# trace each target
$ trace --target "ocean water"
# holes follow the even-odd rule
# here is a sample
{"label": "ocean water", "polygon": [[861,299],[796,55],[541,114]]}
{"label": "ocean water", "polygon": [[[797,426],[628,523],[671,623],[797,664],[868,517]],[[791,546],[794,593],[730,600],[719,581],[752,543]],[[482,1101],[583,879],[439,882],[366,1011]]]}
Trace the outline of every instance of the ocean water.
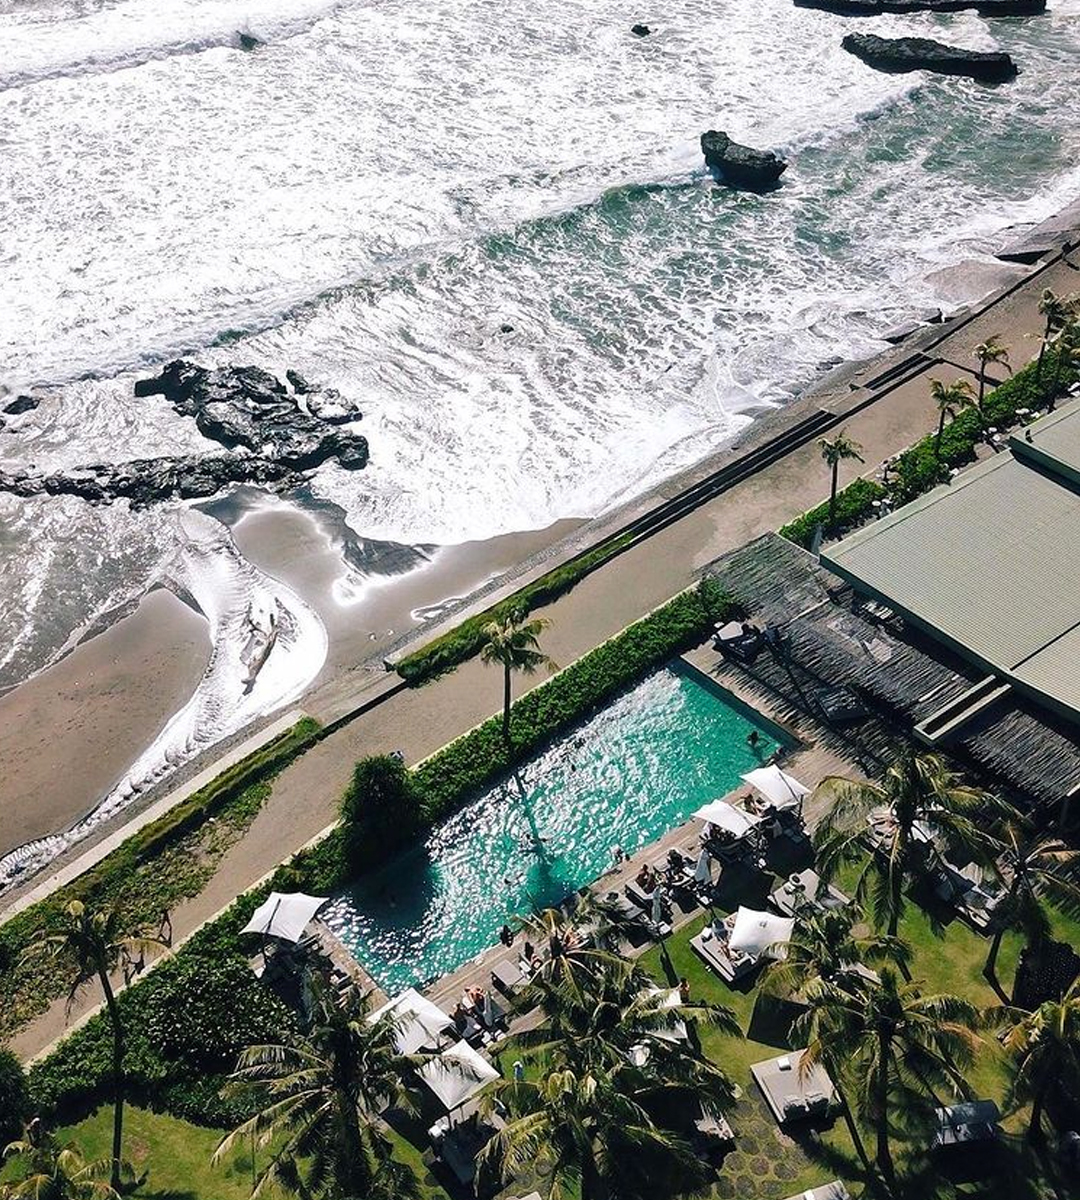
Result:
{"label": "ocean water", "polygon": [[[1079,0],[1054,0],[1046,17],[987,21],[971,13],[852,21],[773,0],[675,0],[656,12],[618,0],[23,0],[0,0],[0,383],[38,389],[43,403],[0,430],[0,465],[59,470],[81,463],[215,449],[158,399],[134,400],[132,381],[172,355],[295,369],[360,401],[373,459],[363,473],[326,466],[311,480],[315,496],[339,505],[359,537],[442,545],[594,514],[719,447],[765,406],[783,404],[839,357],[872,353],[883,330],[938,299],[927,275],[965,259],[986,258],[1003,227],[1048,216],[1078,190]],[[190,591],[181,504],[138,513],[66,499],[0,500],[0,688],[40,670],[93,621],[162,579]],[[839,48],[850,27],[883,33],[923,33],[1015,54],[1023,73],[1007,86],[874,72]],[[696,139],[709,126],[784,153],[792,163],[779,192],[761,198],[715,187],[704,171]],[[254,54],[237,49],[239,29],[265,41]],[[628,29],[644,18],[657,32],[639,40]]]}
{"label": "ocean water", "polygon": [[[423,845],[391,862],[356,889],[333,899],[321,915],[378,983],[391,994],[452,971],[495,943],[503,922],[558,903],[610,867],[615,844],[632,854],[684,821],[703,804],[738,788],[740,774],[758,767],[776,748],[778,743],[707,679],[691,670],[663,668],[433,830]],[[745,740],[755,728],[761,736],[754,749]]]}

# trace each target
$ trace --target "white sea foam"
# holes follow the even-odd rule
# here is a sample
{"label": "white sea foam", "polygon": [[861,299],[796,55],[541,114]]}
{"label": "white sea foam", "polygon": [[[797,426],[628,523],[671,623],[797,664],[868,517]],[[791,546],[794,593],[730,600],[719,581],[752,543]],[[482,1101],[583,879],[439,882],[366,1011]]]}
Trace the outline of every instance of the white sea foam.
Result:
{"label": "white sea foam", "polygon": [[[258,718],[286,706],[304,692],[321,669],[327,653],[326,632],[316,612],[291,589],[260,571],[240,555],[224,525],[194,510],[179,517],[181,542],[165,573],[165,581],[191,594],[206,617],[211,643],[210,659],[204,674],[189,700],[171,719],[110,792],[87,815],[68,830],[34,842],[0,858],[0,890],[35,871],[89,835],[104,822],[115,817],[152,786],[158,784],[184,762]],[[262,651],[256,658],[246,653],[256,624],[264,635],[273,630],[272,640],[257,638]]]}

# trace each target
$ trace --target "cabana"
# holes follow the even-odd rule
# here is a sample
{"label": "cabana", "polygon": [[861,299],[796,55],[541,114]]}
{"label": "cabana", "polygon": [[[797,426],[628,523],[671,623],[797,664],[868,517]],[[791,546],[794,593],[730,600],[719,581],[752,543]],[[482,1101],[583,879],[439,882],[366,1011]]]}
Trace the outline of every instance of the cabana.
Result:
{"label": "cabana", "polygon": [[774,764],[741,774],[741,779],[765,797],[767,801],[777,809],[801,809],[803,799],[811,793],[809,788]]}
{"label": "cabana", "polygon": [[422,1067],[419,1072],[420,1077],[446,1111],[452,1113],[474,1098],[491,1082],[499,1077],[499,1071],[468,1043],[462,1040],[449,1047]]}
{"label": "cabana", "polygon": [[788,1054],[752,1065],[751,1072],[777,1122],[783,1124],[794,1120],[827,1116],[836,1098],[835,1087],[825,1068],[818,1062],[808,1067],[802,1061],[806,1050],[797,1050]]}
{"label": "cabana", "polygon": [[368,1015],[368,1020],[373,1023],[386,1015],[392,1015],[397,1021],[395,1044],[399,1054],[412,1055],[425,1048],[439,1048],[447,1031],[453,1027],[453,1019],[437,1006],[413,989],[408,989]]}
{"label": "cabana", "polygon": [[728,832],[738,838],[742,838],[754,831],[760,822],[760,818],[748,813],[725,800],[716,800],[705,805],[693,814],[693,818]]}
{"label": "cabana", "polygon": [[791,938],[795,923],[795,919],[739,906],[727,943],[731,950],[745,955],[755,961],[765,957],[780,959],[786,957],[786,944]]}
{"label": "cabana", "polygon": [[241,933],[255,933],[295,944],[301,940],[305,930],[321,907],[327,902],[327,898],[311,896],[301,893],[272,893],[255,911]]}

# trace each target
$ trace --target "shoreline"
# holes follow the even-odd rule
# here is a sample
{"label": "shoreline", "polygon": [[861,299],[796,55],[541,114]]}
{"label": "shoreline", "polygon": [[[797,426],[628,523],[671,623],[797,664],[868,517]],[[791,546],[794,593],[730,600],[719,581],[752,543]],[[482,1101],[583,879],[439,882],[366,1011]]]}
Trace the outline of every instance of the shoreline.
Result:
{"label": "shoreline", "polygon": [[[349,573],[340,545],[335,546],[332,528],[309,508],[261,496],[259,505],[234,508],[230,529],[244,555],[256,566],[300,592],[338,632],[322,670],[297,703],[326,724],[349,719],[356,709],[396,686],[396,677],[387,678],[382,663],[387,656],[415,647],[607,536],[615,529],[788,430],[816,408],[843,412],[853,401],[853,392],[871,399],[875,389],[914,359],[927,366],[924,350],[948,345],[951,336],[988,312],[1008,303],[1010,296],[1027,291],[1046,268],[1047,256],[1071,240],[1080,220],[1080,200],[1044,224],[1005,232],[1000,257],[1009,283],[960,310],[948,321],[916,327],[887,349],[868,359],[841,364],[785,407],[763,412],[730,442],[684,470],[594,518],[559,522],[547,529],[421,552],[422,566],[367,582],[361,590],[368,595],[350,603],[331,603],[333,586]],[[271,712],[178,767],[111,822],[46,868],[52,872],[85,852],[167,794],[181,790],[184,783],[274,721]],[[1041,256],[1034,265],[1026,264],[1017,280],[1015,252],[1030,256],[1036,249]],[[84,642],[54,666],[70,662],[74,653],[97,642],[103,633]],[[417,622],[418,611],[435,609],[438,618]],[[16,698],[28,684],[20,684],[2,699]],[[370,616],[368,629],[359,617],[365,610]],[[408,555],[417,555],[414,547],[399,547]],[[18,886],[7,893],[12,898],[25,889]],[[970,364],[957,362],[957,368],[970,372]]]}

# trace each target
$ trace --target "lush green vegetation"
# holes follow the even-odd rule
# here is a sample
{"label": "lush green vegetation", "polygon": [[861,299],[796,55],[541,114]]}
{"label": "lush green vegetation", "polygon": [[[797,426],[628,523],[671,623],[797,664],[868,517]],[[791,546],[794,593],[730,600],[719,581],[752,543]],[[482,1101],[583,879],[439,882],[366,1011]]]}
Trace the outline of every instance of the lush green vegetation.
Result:
{"label": "lush green vegetation", "polygon": [[[1040,410],[1051,404],[1055,396],[1077,378],[1077,366],[1067,359],[1067,347],[1049,347],[1041,363],[1032,362],[985,396],[981,409],[974,403],[960,411],[949,424],[941,426],[940,439],[936,430],[897,456],[894,469],[883,483],[860,478],[837,494],[833,532],[839,536],[873,516],[875,502],[887,501],[890,508],[908,502],[948,479],[950,471],[975,461],[980,444],[985,443],[988,427],[1004,428],[1017,424],[1019,409]],[[818,527],[828,524],[829,504],[828,500],[782,527],[781,534],[805,548],[809,547]]]}
{"label": "lush green vegetation", "polygon": [[0,1040],[8,1037],[70,988],[75,976],[71,962],[44,967],[41,962],[26,958],[26,950],[42,936],[62,931],[66,906],[73,900],[83,901],[89,908],[111,910],[128,930],[159,931],[163,915],[181,901],[198,894],[214,872],[221,857],[251,823],[269,794],[272,777],[317,739],[321,728],[315,720],[306,718],[230,768],[158,819],[141,829],[89,871],[0,926]]}
{"label": "lush green vegetation", "polygon": [[455,627],[399,661],[395,668],[400,676],[411,684],[417,685],[438,677],[478,654],[487,640],[485,627],[504,620],[512,614],[523,616],[551,602],[570,590],[587,575],[623,550],[634,538],[628,533],[615,536],[550,571],[496,604],[465,620]]}
{"label": "lush green vegetation", "polygon": [[5,1145],[20,1134],[23,1122],[30,1116],[29,1091],[24,1071],[18,1059],[8,1050],[0,1049],[0,1146]]}

